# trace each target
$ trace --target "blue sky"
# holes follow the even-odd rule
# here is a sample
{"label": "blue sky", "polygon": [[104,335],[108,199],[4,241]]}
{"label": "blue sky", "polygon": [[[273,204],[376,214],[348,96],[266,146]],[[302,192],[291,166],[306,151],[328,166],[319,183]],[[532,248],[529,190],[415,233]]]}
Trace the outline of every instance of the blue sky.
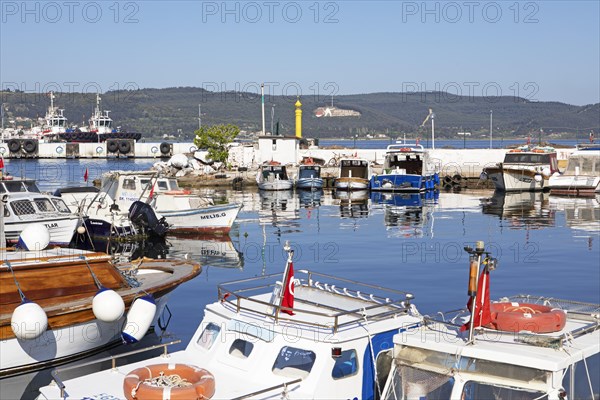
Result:
{"label": "blue sky", "polygon": [[67,91],[105,91],[118,88],[193,86],[214,90],[246,90],[256,92],[258,82],[270,82],[267,89],[274,94],[347,94],[389,91],[443,90],[462,95],[518,95],[532,100],[555,101],[581,105],[600,102],[600,5],[599,1],[375,1],[278,1],[234,2],[210,1],[86,1],[26,2],[1,0],[0,79],[3,88],[17,87],[29,92],[45,92],[52,88]]}

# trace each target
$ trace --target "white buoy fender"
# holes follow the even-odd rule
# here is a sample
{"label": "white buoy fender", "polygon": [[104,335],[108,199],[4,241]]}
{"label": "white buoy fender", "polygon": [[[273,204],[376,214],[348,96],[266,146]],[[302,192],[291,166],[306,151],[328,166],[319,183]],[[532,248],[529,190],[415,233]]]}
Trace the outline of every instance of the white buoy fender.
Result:
{"label": "white buoy fender", "polygon": [[551,176],[551,171],[548,167],[544,167],[541,172],[543,177],[547,179],[548,178]]}
{"label": "white buoy fender", "polygon": [[154,318],[157,307],[154,299],[151,295],[147,295],[135,300],[127,314],[125,326],[122,332],[122,337],[125,343],[135,343],[142,339],[147,332]]}
{"label": "white buoy fender", "polygon": [[19,236],[18,242],[16,247],[22,249],[29,251],[39,250],[43,250],[47,247],[50,242],[50,234],[48,228],[42,224],[33,224],[28,226],[23,230]]}
{"label": "white buoy fender", "polygon": [[543,178],[542,175],[538,174],[535,174],[534,177],[535,181],[538,182],[542,182]]}
{"label": "white buoy fender", "polygon": [[96,318],[104,322],[115,322],[123,316],[125,309],[125,305],[123,299],[113,290],[105,288],[101,288],[94,297],[92,303],[92,309]]}
{"label": "white buoy fender", "polygon": [[11,318],[11,327],[15,336],[19,339],[29,340],[37,338],[45,332],[48,326],[48,320],[45,311],[38,304],[25,299],[22,304],[17,307],[14,311]]}
{"label": "white buoy fender", "polygon": [[488,174],[486,172],[482,172],[479,177],[480,180],[482,181],[486,181],[488,178]]}

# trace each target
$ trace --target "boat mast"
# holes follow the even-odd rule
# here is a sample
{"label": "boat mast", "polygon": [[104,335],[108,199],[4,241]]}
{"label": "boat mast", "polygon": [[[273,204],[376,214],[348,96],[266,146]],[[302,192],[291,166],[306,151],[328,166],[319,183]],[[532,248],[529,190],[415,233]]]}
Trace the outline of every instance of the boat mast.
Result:
{"label": "boat mast", "polygon": [[263,137],[266,133],[265,132],[265,111],[264,92],[264,83],[262,83],[261,86],[261,98],[262,118],[262,133]]}

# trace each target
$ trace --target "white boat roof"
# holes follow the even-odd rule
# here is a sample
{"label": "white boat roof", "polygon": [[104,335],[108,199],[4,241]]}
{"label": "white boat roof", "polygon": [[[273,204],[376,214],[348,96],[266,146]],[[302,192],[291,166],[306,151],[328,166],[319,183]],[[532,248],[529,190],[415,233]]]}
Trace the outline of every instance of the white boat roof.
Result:
{"label": "white boat roof", "polygon": [[425,151],[424,147],[422,145],[418,144],[390,144],[392,145],[388,145],[386,149],[386,153],[424,153]]}
{"label": "white boat roof", "polygon": [[[231,321],[238,321],[242,324],[262,325],[267,324],[274,333],[286,331],[290,326],[299,327],[299,336],[313,340],[316,333],[320,333],[325,342],[334,342],[350,340],[365,336],[364,324],[368,323],[370,331],[377,332],[389,330],[395,318],[407,315],[410,302],[413,298],[412,294],[378,286],[365,284],[305,270],[297,270],[294,275],[295,281],[294,315],[290,316],[282,311],[276,316],[276,299],[270,290],[281,284],[282,274],[276,274],[218,285],[220,301],[206,306],[207,313],[213,313]],[[417,323],[419,319],[412,317],[409,322]],[[252,293],[259,290],[259,294]]]}
{"label": "white boat roof", "polygon": [[567,310],[567,323],[562,331],[549,334],[539,334],[523,332],[503,332],[491,329],[477,328],[474,344],[468,344],[468,331],[459,332],[460,325],[468,320],[460,319],[458,323],[452,324],[447,322],[448,313],[443,315],[446,322],[441,322],[438,314],[430,319],[426,318],[426,323],[413,331],[401,333],[394,336],[394,344],[430,350],[457,356],[481,359],[507,364],[552,371],[559,371],[578,361],[600,352],[600,305],[581,303],[519,295],[508,300],[542,304]]}

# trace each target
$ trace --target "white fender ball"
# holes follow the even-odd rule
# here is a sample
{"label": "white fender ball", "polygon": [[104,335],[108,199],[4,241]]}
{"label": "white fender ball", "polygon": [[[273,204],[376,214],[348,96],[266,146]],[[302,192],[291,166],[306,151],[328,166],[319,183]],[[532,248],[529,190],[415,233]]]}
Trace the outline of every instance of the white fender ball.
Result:
{"label": "white fender ball", "polygon": [[120,295],[113,290],[105,288],[101,288],[94,297],[92,301],[92,309],[95,316],[98,320],[105,322],[115,322],[123,316],[125,309],[125,305],[123,300]]}
{"label": "white fender ball", "polygon": [[122,332],[123,341],[127,343],[136,343],[144,337],[150,327],[155,315],[157,307],[154,298],[150,295],[146,295],[135,300],[130,309],[127,315],[125,326]]}
{"label": "white fender ball", "polygon": [[541,172],[543,177],[546,178],[550,177],[551,175],[551,171],[548,167],[544,167]]}
{"label": "white fender ball", "polygon": [[46,331],[48,326],[48,320],[45,311],[36,303],[26,300],[14,310],[11,319],[11,327],[15,335],[19,339],[30,340],[38,337]]}
{"label": "white fender ball", "polygon": [[26,227],[21,233],[18,240],[17,247],[28,251],[39,250],[43,250],[47,247],[50,242],[50,234],[48,229],[42,224],[33,224]]}
{"label": "white fender ball", "polygon": [[535,174],[534,178],[536,182],[542,182],[543,178],[542,175],[538,174]]}

